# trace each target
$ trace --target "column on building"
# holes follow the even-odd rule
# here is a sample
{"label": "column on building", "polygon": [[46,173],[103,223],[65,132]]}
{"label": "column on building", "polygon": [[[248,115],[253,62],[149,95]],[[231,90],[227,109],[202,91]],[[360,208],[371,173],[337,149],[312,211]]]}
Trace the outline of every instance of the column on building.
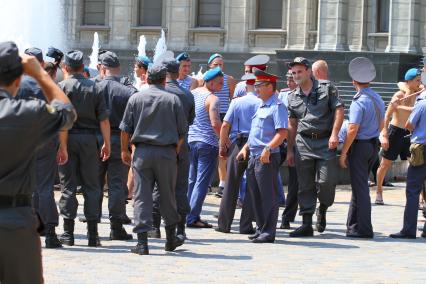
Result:
{"label": "column on building", "polygon": [[368,5],[367,0],[361,0],[359,1],[349,1],[348,6],[348,10],[351,13],[348,13],[347,34],[347,38],[348,42],[349,50],[354,51],[368,51],[367,42],[368,31],[367,28],[367,17]]}
{"label": "column on building", "polygon": [[309,27],[307,19],[309,14],[309,2],[313,0],[288,0],[287,15],[287,43],[285,49],[289,49],[291,50],[298,49],[303,50],[308,49]]}
{"label": "column on building", "polygon": [[109,0],[109,6],[107,6],[109,19],[108,23],[110,23],[110,48],[117,49],[121,49],[132,48],[129,46],[130,32],[132,24],[132,9],[135,9],[132,6],[132,0]]}
{"label": "column on building", "polygon": [[183,50],[189,47],[188,39],[188,30],[190,27],[191,19],[191,13],[190,15],[192,0],[185,0],[173,1],[169,1],[164,1],[164,3],[167,3],[166,12],[166,20],[165,22],[168,33],[167,39],[168,39],[167,46],[172,50]]}
{"label": "column on building", "polygon": [[[422,0],[391,0],[390,7],[389,42],[385,52],[393,52],[416,53],[421,52],[420,43],[420,30],[421,28],[420,23],[421,7],[420,5]],[[421,29],[425,29],[423,25]]]}
{"label": "column on building", "polygon": [[224,47],[224,51],[229,52],[239,52],[244,51],[247,34],[248,25],[247,16],[247,9],[249,1],[243,0],[221,0],[225,2],[225,14],[224,29],[226,30],[226,34],[224,40],[225,45]]}
{"label": "column on building", "polygon": [[348,0],[319,0],[319,20],[317,42],[315,46],[315,50],[343,51],[348,50],[347,37],[348,2]]}

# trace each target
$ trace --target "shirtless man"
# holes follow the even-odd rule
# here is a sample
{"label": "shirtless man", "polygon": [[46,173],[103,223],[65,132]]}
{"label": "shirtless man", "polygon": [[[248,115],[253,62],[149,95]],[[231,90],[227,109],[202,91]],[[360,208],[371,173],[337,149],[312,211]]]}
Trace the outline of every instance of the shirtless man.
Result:
{"label": "shirtless man", "polygon": [[395,161],[399,155],[402,160],[406,160],[409,155],[410,140],[409,137],[410,132],[404,128],[410,114],[416,99],[415,96],[402,100],[400,99],[407,97],[411,94],[418,91],[421,84],[420,72],[415,67],[407,71],[405,75],[405,84],[400,84],[398,85],[407,91],[401,90],[395,93],[386,111],[384,122],[384,127],[380,135],[380,140],[383,151],[381,162],[377,172],[377,184],[376,199],[375,203],[379,205],[383,205],[383,191],[382,187],[385,176],[393,161]]}

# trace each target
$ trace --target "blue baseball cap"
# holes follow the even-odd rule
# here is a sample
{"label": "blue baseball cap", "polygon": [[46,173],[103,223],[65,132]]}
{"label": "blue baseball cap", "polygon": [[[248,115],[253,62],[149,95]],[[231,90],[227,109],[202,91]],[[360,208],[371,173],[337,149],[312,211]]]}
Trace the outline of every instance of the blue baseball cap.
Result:
{"label": "blue baseball cap", "polygon": [[220,67],[216,67],[216,68],[211,69],[207,71],[204,75],[203,79],[206,83],[207,82],[219,76],[223,76],[223,73]]}
{"label": "blue baseball cap", "polygon": [[216,53],[212,55],[211,55],[208,61],[208,64],[211,64],[212,61],[217,58],[223,58],[221,54],[217,53]]}
{"label": "blue baseball cap", "polygon": [[405,73],[404,80],[407,81],[412,80],[418,76],[422,75],[421,74],[420,70],[416,68],[412,68],[410,69]]}

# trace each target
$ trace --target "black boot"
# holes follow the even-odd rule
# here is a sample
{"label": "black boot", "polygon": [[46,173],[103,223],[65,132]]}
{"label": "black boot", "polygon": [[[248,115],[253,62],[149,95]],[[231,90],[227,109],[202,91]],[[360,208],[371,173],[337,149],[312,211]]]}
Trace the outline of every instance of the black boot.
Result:
{"label": "black boot", "polygon": [[181,215],[181,219],[178,223],[177,225],[177,229],[176,236],[183,241],[185,241],[187,239],[185,231],[186,221],[186,217],[185,215]]}
{"label": "black boot", "polygon": [[131,252],[136,254],[143,255],[149,255],[148,242],[148,236],[147,232],[143,232],[145,233],[138,233],[137,235],[138,241],[137,245],[133,248],[132,247]]}
{"label": "black boot", "polygon": [[326,227],[326,217],[327,207],[321,204],[317,210],[317,221],[316,225],[317,231],[321,233],[324,232],[324,231]]}
{"label": "black boot", "polygon": [[155,212],[153,212],[153,230],[148,232],[148,237],[151,238],[157,238],[157,239],[161,238],[161,233],[160,229],[161,221],[161,216],[159,213]]}
{"label": "black boot", "polygon": [[73,219],[64,219],[64,223],[63,228],[64,226],[64,232],[60,237],[59,239],[61,243],[65,245],[72,246],[74,245],[74,227],[75,223]]}
{"label": "black boot", "polygon": [[101,244],[99,239],[98,232],[97,221],[95,220],[94,222],[93,220],[87,222],[88,232],[88,246],[93,247],[101,246]]}
{"label": "black boot", "polygon": [[129,240],[133,239],[133,236],[131,234],[127,234],[127,233],[122,224],[120,220],[111,219],[110,221],[111,223],[110,228],[111,226],[110,236],[110,240]]}
{"label": "black boot", "polygon": [[304,216],[303,214],[303,222],[302,226],[301,226],[294,231],[290,232],[289,236],[292,237],[306,237],[313,236],[312,219],[312,215],[305,214]]}
{"label": "black boot", "polygon": [[281,226],[280,224],[280,229],[290,229],[290,223],[286,218],[284,215],[282,218]]}
{"label": "black boot", "polygon": [[57,237],[55,230],[55,225],[51,224],[47,224],[46,227],[46,233],[45,244],[46,248],[60,248],[63,246]]}
{"label": "black boot", "polygon": [[166,233],[166,238],[165,251],[173,251],[178,247],[180,246],[185,242],[179,238],[176,237],[176,225],[170,225],[165,227]]}

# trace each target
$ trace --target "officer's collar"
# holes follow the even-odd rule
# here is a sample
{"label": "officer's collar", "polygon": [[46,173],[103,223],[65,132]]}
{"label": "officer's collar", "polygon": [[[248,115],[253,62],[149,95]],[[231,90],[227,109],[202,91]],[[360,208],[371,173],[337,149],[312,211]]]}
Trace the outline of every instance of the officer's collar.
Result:
{"label": "officer's collar", "polygon": [[296,87],[298,88],[296,89],[299,96],[306,96],[306,97],[312,94],[316,93],[319,88],[319,81],[314,78],[311,78],[312,84],[313,82],[312,88],[309,94],[304,94],[300,86]]}
{"label": "officer's collar", "polygon": [[261,107],[267,106],[271,106],[276,100],[277,99],[277,95],[275,93],[270,97],[269,97],[267,101],[262,103]]}
{"label": "officer's collar", "polygon": [[365,87],[367,88],[363,88],[358,91],[354,96],[354,100],[355,99],[359,98],[362,94],[367,94],[371,92],[372,91],[371,87]]}
{"label": "officer's collar", "polygon": [[3,98],[11,99],[13,98],[11,94],[7,91],[4,89],[0,88],[0,99],[5,99]]}
{"label": "officer's collar", "polygon": [[165,90],[165,86],[157,84],[147,84],[149,85],[149,89],[155,88],[156,89]]}
{"label": "officer's collar", "polygon": [[82,79],[87,78],[81,73],[73,73],[75,74],[71,74],[69,77],[69,78]]}

